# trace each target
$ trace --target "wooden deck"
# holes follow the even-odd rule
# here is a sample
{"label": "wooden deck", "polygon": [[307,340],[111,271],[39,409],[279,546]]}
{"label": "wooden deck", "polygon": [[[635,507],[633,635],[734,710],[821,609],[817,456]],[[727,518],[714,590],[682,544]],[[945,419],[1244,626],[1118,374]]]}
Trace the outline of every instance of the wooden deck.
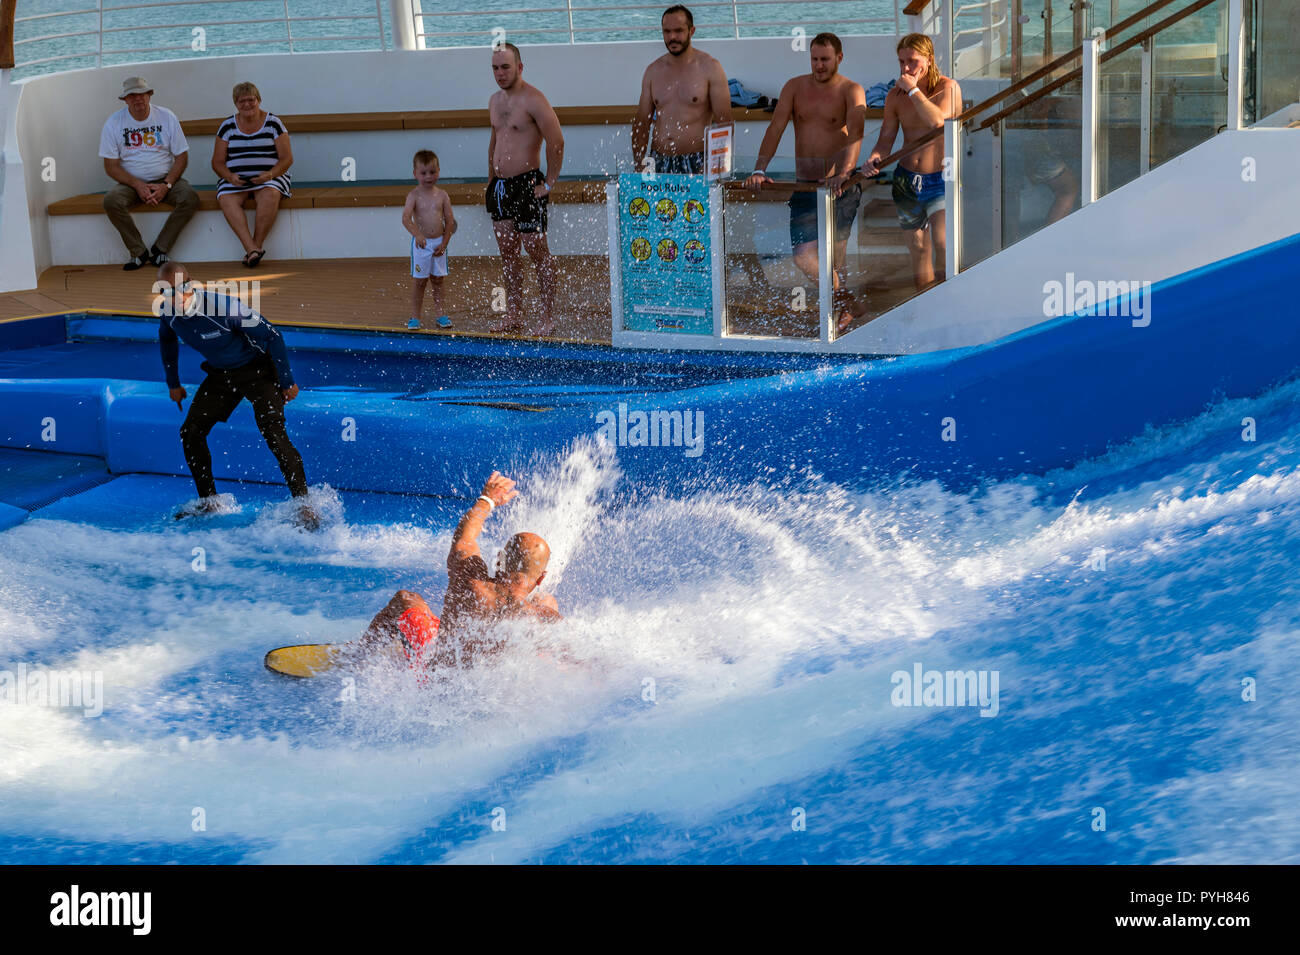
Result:
{"label": "wooden deck", "polygon": [[[409,259],[391,258],[279,261],[267,258],[254,270],[235,263],[186,263],[198,281],[257,281],[261,312],[271,321],[370,330],[404,330],[410,314]],[[151,267],[125,273],[119,266],[59,266],[43,272],[36,290],[0,295],[0,320],[38,314],[104,309],[133,313],[150,313],[155,272]],[[609,274],[604,257],[559,256],[560,277],[555,306],[557,328],[552,340],[610,343]],[[489,326],[503,317],[493,311],[494,289],[502,284],[498,257],[452,257],[449,276],[444,280],[447,312],[454,324],[450,332],[436,329],[431,292],[426,292],[424,322],[434,328],[413,334],[490,334]],[[525,319],[529,325],[536,319],[537,288],[532,266],[526,266]]]}
{"label": "wooden deck", "polygon": [[[281,261],[266,259],[254,270],[232,262],[187,263],[198,281],[259,282],[260,310],[271,322],[382,331],[406,331],[411,283],[407,257]],[[95,309],[149,315],[155,271],[150,267],[127,273],[118,266],[61,266],[48,269],[40,276],[38,289],[0,295],[0,320]],[[803,281],[790,263],[770,285],[756,256],[727,255],[727,292],[731,333],[817,338],[816,290],[809,290],[812,308],[795,311],[789,286]],[[500,259],[494,256],[453,257],[445,284],[445,310],[454,324],[449,331],[436,328],[431,291],[426,293],[423,330],[411,333],[526,338],[538,319],[538,289],[532,264],[525,265],[525,329],[522,334],[493,334],[488,327],[502,318],[492,307],[502,301]],[[556,331],[547,341],[609,344],[611,340],[610,279],[607,260],[601,256],[559,256],[560,275],[555,306]],[[872,258],[870,275],[848,275],[858,308],[866,308],[853,327],[877,317],[913,294],[906,256],[886,255]]]}

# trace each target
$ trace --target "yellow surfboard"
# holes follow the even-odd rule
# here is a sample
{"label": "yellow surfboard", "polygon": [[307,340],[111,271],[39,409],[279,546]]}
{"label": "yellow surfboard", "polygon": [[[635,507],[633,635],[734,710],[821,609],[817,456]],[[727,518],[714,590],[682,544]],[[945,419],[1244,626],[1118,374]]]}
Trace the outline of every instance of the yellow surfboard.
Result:
{"label": "yellow surfboard", "polygon": [[346,662],[357,645],[353,643],[336,644],[312,644],[288,646],[273,649],[266,654],[264,661],[266,668],[282,675],[300,678],[312,678]]}

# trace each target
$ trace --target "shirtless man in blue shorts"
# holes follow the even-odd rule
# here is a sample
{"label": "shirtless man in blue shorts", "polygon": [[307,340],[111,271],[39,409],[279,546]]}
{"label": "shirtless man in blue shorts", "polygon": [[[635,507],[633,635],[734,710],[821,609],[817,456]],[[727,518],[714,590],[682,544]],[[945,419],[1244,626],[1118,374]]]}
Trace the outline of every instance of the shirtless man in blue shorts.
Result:
{"label": "shirtless man in blue shorts", "polygon": [[[787,125],[794,120],[796,177],[800,182],[824,184],[834,195],[834,289],[844,286],[840,274],[846,261],[847,241],[858,211],[862,186],[856,183],[846,187],[860,153],[866,114],[864,87],[837,72],[843,60],[841,40],[830,32],[815,36],[809,46],[811,72],[791,79],[783,87],[772,118],[760,146],[754,173],[744,182],[751,190],[771,181],[764,171],[775,155]],[[795,264],[815,283],[819,278],[816,190],[795,191],[790,198],[790,234]],[[852,317],[845,308],[840,315],[841,331]]]}
{"label": "shirtless man in blue shorts", "polygon": [[[956,81],[940,74],[935,64],[932,40],[922,34],[908,34],[897,45],[901,76],[886,98],[880,137],[860,172],[869,177],[878,174],[880,160],[892,152],[894,141],[901,126],[904,146],[943,126],[944,122],[961,114],[961,91]],[[946,265],[945,183],[943,176],[944,142],[937,138],[899,162],[894,173],[893,196],[912,260],[915,286],[920,291],[944,279]]]}

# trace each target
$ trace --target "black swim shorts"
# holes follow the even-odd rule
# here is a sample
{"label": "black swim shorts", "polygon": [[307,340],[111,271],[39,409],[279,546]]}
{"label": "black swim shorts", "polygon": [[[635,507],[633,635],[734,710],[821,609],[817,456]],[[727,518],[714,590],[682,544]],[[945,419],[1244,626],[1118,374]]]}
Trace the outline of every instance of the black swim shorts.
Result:
{"label": "black swim shorts", "polygon": [[697,175],[705,172],[705,153],[701,151],[686,154],[666,155],[651,149],[650,157],[654,163],[654,172],[662,174],[688,174]]}
{"label": "black swim shorts", "polygon": [[[788,202],[790,210],[790,231],[792,248],[818,241],[817,224],[817,192],[813,191],[793,192]],[[858,212],[862,187],[855,183],[834,200],[834,234],[836,244],[847,241]]]}
{"label": "black swim shorts", "polygon": [[493,177],[488,184],[485,197],[485,205],[493,221],[514,220],[515,231],[521,233],[545,233],[547,229],[548,196],[537,198],[534,191],[537,185],[544,183],[545,177],[538,168],[512,177],[504,178]]}

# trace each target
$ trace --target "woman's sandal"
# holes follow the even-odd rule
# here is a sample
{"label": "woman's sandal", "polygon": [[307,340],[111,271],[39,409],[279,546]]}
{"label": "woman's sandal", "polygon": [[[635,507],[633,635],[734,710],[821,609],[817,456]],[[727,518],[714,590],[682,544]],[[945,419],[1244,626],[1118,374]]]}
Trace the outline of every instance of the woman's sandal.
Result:
{"label": "woman's sandal", "polygon": [[250,268],[254,268],[258,265],[265,255],[265,250],[260,249],[246,253],[242,261],[244,266]]}

